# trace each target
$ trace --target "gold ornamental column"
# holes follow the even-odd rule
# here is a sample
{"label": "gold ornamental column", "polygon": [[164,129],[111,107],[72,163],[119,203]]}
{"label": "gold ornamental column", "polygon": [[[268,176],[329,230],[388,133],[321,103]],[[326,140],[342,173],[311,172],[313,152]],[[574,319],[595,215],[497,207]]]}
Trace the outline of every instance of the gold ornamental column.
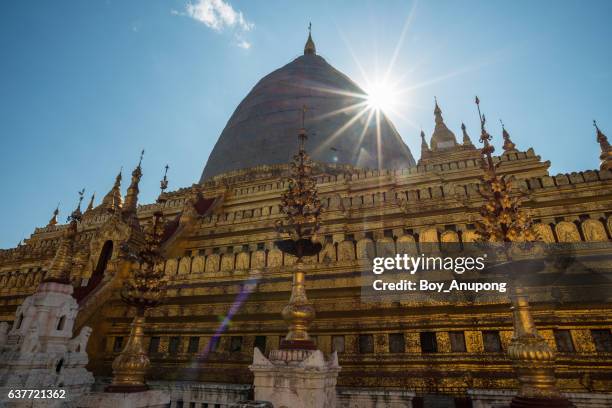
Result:
{"label": "gold ornamental column", "polygon": [[277,222],[277,232],[290,235],[288,239],[277,241],[276,245],[283,252],[297,257],[293,277],[291,297],[281,314],[288,326],[288,335],[280,342],[280,349],[298,349],[315,350],[316,347],[307,333],[309,327],[315,316],[315,309],[306,296],[304,264],[302,257],[315,255],[321,251],[322,245],[314,239],[320,227],[319,222],[322,206],[317,194],[316,181],[312,174],[314,166],[305,149],[307,135],[304,125],[304,119],[306,108],[302,108],[302,127],[298,134],[299,148],[290,165],[290,174],[288,180],[288,188],[281,198],[280,211],[286,215],[285,219]]}
{"label": "gold ornamental column", "polygon": [[[137,313],[133,320],[129,337],[125,347],[112,363],[113,377],[111,385],[106,387],[105,392],[122,393],[142,392],[148,389],[145,380],[145,375],[151,363],[143,346],[145,317],[146,310],[158,306],[164,299],[166,292],[166,281],[163,268],[156,268],[164,259],[161,253],[162,236],[164,228],[162,210],[154,211],[152,226],[143,229],[138,222],[134,210],[127,214],[132,217],[131,222],[139,228],[135,232],[139,233],[142,243],[138,248],[123,247],[126,260],[127,276],[121,291],[121,298],[127,304],[136,308]],[[133,174],[133,190],[137,192],[137,184],[140,174],[140,163]],[[161,183],[162,191],[158,200],[159,208],[163,207],[162,195],[167,185],[166,175]],[[131,207],[135,209],[136,201],[133,197]]]}
{"label": "gold ornamental column", "polygon": [[282,316],[289,328],[288,333],[284,339],[288,342],[310,342],[311,340],[307,332],[308,329],[315,316],[315,310],[311,302],[307,299],[305,285],[305,274],[303,270],[303,261],[300,259],[295,265],[295,271],[293,275],[292,291],[289,303],[282,309]]}
{"label": "gold ornamental column", "polygon": [[522,288],[516,287],[511,295],[514,330],[514,335],[508,348],[508,353],[513,362],[520,385],[519,395],[524,398],[560,398],[561,396],[556,386],[556,380],[554,374],[554,354],[548,343],[538,335],[530,310],[528,299]]}
{"label": "gold ornamental column", "polygon": [[132,322],[130,335],[127,343],[124,349],[118,357],[112,362],[113,374],[112,384],[106,388],[106,392],[139,392],[149,389],[145,382],[145,374],[151,364],[143,346],[145,317],[143,312],[139,312]]}
{"label": "gold ornamental column", "polygon": [[[480,142],[484,144],[481,152],[483,156],[485,172],[483,196],[486,202],[480,211],[482,220],[476,224],[480,240],[504,246],[500,250],[507,261],[499,265],[511,276],[515,276],[521,271],[538,272],[542,267],[533,257],[529,258],[515,259],[515,252],[525,252],[518,246],[537,240],[530,218],[521,207],[523,198],[511,192],[512,181],[503,176],[498,176],[492,156],[494,148],[490,143],[491,137],[485,129],[485,117],[480,113],[479,98],[475,97],[481,124]],[[515,279],[511,289],[512,293],[510,297],[513,316],[514,335],[508,348],[508,354],[513,363],[514,370],[520,385],[518,396],[512,400],[511,408],[564,408],[574,406],[558,391],[554,370],[554,353],[546,341],[539,336],[531,313],[527,295]],[[504,129],[507,146],[509,140]]]}

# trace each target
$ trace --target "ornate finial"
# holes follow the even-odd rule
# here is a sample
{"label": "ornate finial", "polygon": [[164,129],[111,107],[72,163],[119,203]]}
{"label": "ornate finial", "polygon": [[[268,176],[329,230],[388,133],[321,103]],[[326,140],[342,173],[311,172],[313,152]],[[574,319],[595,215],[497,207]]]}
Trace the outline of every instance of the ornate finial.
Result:
{"label": "ornate finial", "polygon": [[435,128],[430,140],[430,146],[432,151],[435,152],[442,150],[452,149],[458,146],[455,134],[445,125],[442,115],[442,111],[438,103],[437,97],[434,97],[435,105],[434,111],[435,121]]}
{"label": "ornate finial", "polygon": [[484,145],[481,151],[485,159],[488,170],[494,174],[495,172],[495,168],[492,157],[492,153],[495,151],[494,147],[490,144],[491,136],[486,130],[485,126],[486,122],[486,118],[484,114],[481,114],[480,106],[480,102],[478,96],[475,97],[475,102],[477,106],[480,120],[481,128],[481,135],[479,141],[484,144]]}
{"label": "ornate finial", "polygon": [[120,210],[123,205],[123,199],[121,194],[122,166],[119,172],[116,177],[114,184],[112,188],[104,197],[101,204],[104,209],[110,212],[114,212]]}
{"label": "ornate finial", "polygon": [[461,126],[462,131],[463,135],[463,145],[466,146],[473,146],[472,142],[467,132],[466,127],[464,123],[462,123]]}
{"label": "ornate finial", "polygon": [[298,133],[299,148],[299,152],[305,152],[305,143],[308,137],[307,134],[305,127],[305,117],[307,109],[307,105],[303,105],[301,111],[302,116],[301,118],[302,122],[302,126]]}
{"label": "ornate finial", "polygon": [[57,218],[59,213],[59,202],[56,208],[53,212],[52,218],[50,219],[47,225],[48,226],[53,226],[57,224],[58,222]]}
{"label": "ornate finial", "polygon": [[443,121],[442,115],[441,117],[442,112],[438,104],[437,98],[438,97],[434,96],[435,104],[434,112],[436,124],[444,122]]}
{"label": "ornate finial", "polygon": [[170,165],[166,164],[163,178],[160,182],[160,186],[161,194],[163,194],[167,188],[168,186],[167,171],[168,173],[169,166]]}
{"label": "ornate finial", "polygon": [[593,120],[593,124],[596,130],[597,139],[598,143],[602,146],[602,150],[604,147],[609,149],[610,145],[607,138],[607,137],[600,129],[597,124],[596,120]]}
{"label": "ornate finial", "polygon": [[423,158],[423,154],[426,153],[430,152],[430,149],[427,143],[425,133],[421,128],[420,136],[421,138],[421,155]]}
{"label": "ornate finial", "polygon": [[91,197],[87,207],[86,212],[90,211],[94,208],[95,192],[94,192]]}
{"label": "ornate finial", "polygon": [[68,222],[76,222],[80,221],[82,217],[81,206],[84,197],[85,189],[84,187],[82,190],[78,191],[79,198],[77,206],[75,209],[67,219]]}
{"label": "ornate finial", "polygon": [[309,32],[307,41],[304,48],[304,55],[316,55],[316,49],[313,39],[312,41],[311,31],[311,27],[312,27],[311,23],[309,23],[308,30]]}
{"label": "ornate finial", "polygon": [[606,135],[602,132],[598,126],[596,121],[593,119],[593,124],[596,130],[597,135],[596,139],[600,146],[601,153],[600,154],[600,170],[612,170],[612,148],[610,144]]}
{"label": "ornate finial", "polygon": [[[289,186],[287,191],[282,194],[280,208],[282,213],[286,214],[287,219],[284,226],[280,225],[277,226],[280,232],[289,232],[293,241],[311,238],[319,229],[319,220],[322,206],[317,194],[316,179],[312,176],[313,164],[305,149],[305,141],[307,137],[306,131],[303,127],[298,133],[299,145],[298,153],[294,156],[290,166]],[[303,116],[305,113],[305,106],[302,111]],[[299,253],[298,258],[303,257]]]}
{"label": "ornate finial", "polygon": [[511,141],[509,133],[506,130],[504,124],[500,118],[500,122],[502,127],[502,135],[504,142],[503,146],[503,150],[506,152],[516,151],[516,145]]}
{"label": "ornate finial", "polygon": [[145,150],[143,149],[140,156],[139,162],[137,166],[132,173],[131,183],[127,191],[123,213],[132,215],[135,214],[137,206],[138,195],[139,191],[138,185],[140,180],[142,176],[142,172],[141,165]]}
{"label": "ornate finial", "polygon": [[73,263],[73,250],[74,240],[77,233],[77,223],[81,220],[82,216],[80,207],[85,193],[85,188],[78,192],[79,196],[77,207],[68,218],[69,225],[64,231],[56,252],[44,279],[44,282],[50,282],[69,283],[70,270]]}
{"label": "ornate finial", "polygon": [[123,166],[121,166],[119,171],[115,179],[114,186],[120,186],[122,179],[122,174]]}

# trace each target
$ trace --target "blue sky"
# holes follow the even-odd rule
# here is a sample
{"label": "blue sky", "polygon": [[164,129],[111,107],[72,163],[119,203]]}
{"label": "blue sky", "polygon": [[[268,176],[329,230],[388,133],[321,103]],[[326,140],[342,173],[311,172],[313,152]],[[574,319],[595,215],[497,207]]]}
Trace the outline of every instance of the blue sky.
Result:
{"label": "blue sky", "polygon": [[597,168],[599,154],[591,121],[596,118],[603,130],[612,136],[612,32],[610,1],[469,1],[299,1],[177,0],[165,1],[0,1],[0,118],[2,193],[0,205],[0,247],[13,247],[36,227],[45,225],[59,201],[62,221],[74,206],[79,188],[102,197],[110,188],[121,165],[128,172],[136,165],[141,148],[145,148],[141,201],[150,202],[156,197],[164,164],[169,163],[170,188],[186,187],[197,181],[213,145],[235,107],[261,77],[301,55],[309,21],[313,22],[313,34],[320,56],[362,85],[364,71],[370,79],[382,75],[394,60],[390,76],[403,89],[397,115],[389,115],[417,159],[420,151],[419,126],[429,135],[433,129],[433,98],[437,95],[447,124],[459,136],[462,120],[476,141],[478,124],[473,98],[477,93],[490,122],[489,127],[499,151],[501,131],[497,118],[502,118],[519,149],[531,146],[546,160],[552,161],[551,174]]}

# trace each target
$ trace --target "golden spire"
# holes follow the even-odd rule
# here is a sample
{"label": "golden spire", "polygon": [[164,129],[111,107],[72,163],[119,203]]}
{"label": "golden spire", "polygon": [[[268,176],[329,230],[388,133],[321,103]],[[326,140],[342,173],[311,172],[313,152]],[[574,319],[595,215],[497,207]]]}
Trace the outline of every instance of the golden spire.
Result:
{"label": "golden spire", "polygon": [[58,223],[57,219],[59,212],[59,202],[56,208],[53,212],[52,218],[49,221],[47,225],[48,226],[53,226],[57,224]]}
{"label": "golden spire", "polygon": [[466,130],[466,127],[464,123],[462,123],[461,126],[462,131],[463,135],[463,145],[466,146],[473,146],[473,144]]}
{"label": "golden spire", "polygon": [[64,231],[53,260],[46,274],[44,281],[49,282],[69,283],[70,271],[72,265],[73,247],[74,241],[77,231],[77,225],[81,218],[81,212],[80,208],[85,190],[78,191],[79,197],[78,205],[68,218],[69,223],[68,227]]}
{"label": "golden spire", "polygon": [[422,129],[420,133],[421,141],[421,158],[422,158],[428,155],[431,151],[427,143],[425,134],[423,130]]}
{"label": "golden spire", "polygon": [[321,249],[321,244],[313,240],[320,227],[320,216],[322,209],[322,205],[319,199],[316,184],[316,179],[313,175],[313,164],[305,149],[307,134],[304,125],[306,106],[302,110],[302,127],[298,133],[299,147],[290,164],[290,176],[288,182],[288,189],[281,196],[280,210],[285,216],[285,220],[277,220],[276,227],[279,232],[289,234],[289,239],[276,242],[277,247],[282,251],[297,257],[293,278],[292,290],[289,302],[283,309],[281,314],[288,326],[288,333],[280,344],[280,349],[312,349],[316,348],[307,332],[307,330],[315,315],[315,308],[306,296],[305,281],[305,274],[303,268],[303,257],[316,255]]}
{"label": "golden spire", "polygon": [[90,211],[94,208],[95,192],[94,192],[91,197],[87,207],[86,210],[86,212]]}
{"label": "golden spire", "polygon": [[509,152],[516,151],[516,145],[511,141],[509,133],[507,132],[503,123],[501,119],[500,118],[500,122],[502,127],[502,134],[504,142],[503,147],[504,152]]}
{"label": "golden spire", "polygon": [[124,208],[123,209],[124,214],[135,214],[137,206],[138,195],[139,191],[138,185],[140,180],[142,176],[142,172],[141,165],[143,157],[145,151],[144,148],[141,152],[139,163],[132,173],[131,183],[127,190]]}
{"label": "golden spire", "polygon": [[164,276],[163,268],[156,267],[166,261],[161,251],[162,236],[164,228],[162,211],[156,211],[153,215],[153,224],[149,227],[143,228],[144,243],[138,250],[130,254],[135,262],[129,268],[129,275],[124,282],[120,292],[121,299],[127,304],[136,308],[136,315],[133,320],[130,335],[125,347],[112,363],[113,373],[112,383],[104,390],[108,392],[128,392],[143,391],[148,389],[145,380],[145,374],[151,364],[144,346],[144,336],[145,314],[146,310],[157,306],[165,299],[167,282]]}
{"label": "golden spire", "polygon": [[485,179],[483,195],[486,201],[485,205],[480,210],[482,221],[477,223],[477,230],[483,240],[495,242],[514,242],[533,241],[536,237],[529,218],[520,207],[523,197],[511,196],[510,192],[512,181],[503,176],[497,176],[496,167],[493,161],[492,155],[494,148],[490,143],[491,137],[486,130],[485,126],[486,120],[485,116],[480,113],[479,100],[475,97],[481,123],[481,133],[480,142],[484,144],[481,150],[485,164]]}
{"label": "golden spire", "polygon": [[122,170],[121,168],[115,179],[114,184],[112,188],[105,196],[102,201],[102,207],[111,212],[117,211],[121,209],[123,205],[123,199],[121,193]]}
{"label": "golden spire", "polygon": [[435,104],[434,113],[435,118],[435,122],[436,124],[440,124],[443,123],[442,112],[438,104],[436,95],[435,97],[434,95]]}
{"label": "golden spire", "polygon": [[311,28],[312,26],[310,22],[308,28],[309,33],[307,41],[304,48],[304,55],[316,55],[316,48],[313,40],[312,39],[311,32]]}
{"label": "golden spire", "polygon": [[77,207],[75,209],[68,218],[69,223],[70,222],[75,221],[81,221],[82,216],[81,207],[82,202],[84,197],[85,189],[84,187],[83,189],[78,192],[79,198]]}
{"label": "golden spire", "polygon": [[597,124],[597,122],[593,119],[594,128],[595,126],[597,136],[596,139],[599,144],[601,149],[600,160],[600,170],[612,170],[612,148],[606,136],[600,129]]}
{"label": "golden spire", "polygon": [[166,201],[167,200],[163,197],[166,189],[168,188],[168,184],[167,173],[169,168],[169,164],[166,164],[163,178],[160,182],[160,194],[157,200],[158,203],[162,203]]}
{"label": "golden spire", "polygon": [[[512,306],[514,333],[508,349],[508,354],[512,361],[514,370],[520,386],[518,396],[513,399],[511,406],[549,407],[547,406],[568,407],[572,406],[562,397],[557,388],[554,370],[554,353],[546,341],[538,333],[530,311],[528,298],[520,284],[515,282],[511,287],[510,301]],[[484,145],[481,151],[485,159],[484,191],[482,193],[485,202],[480,211],[483,220],[477,223],[478,241],[500,242],[510,267],[514,266],[517,270],[528,268],[527,264],[512,263],[512,248],[506,245],[513,242],[534,242],[537,237],[533,229],[530,218],[521,208],[522,197],[511,195],[511,181],[502,176],[498,176],[492,158],[493,147],[489,143],[491,137],[485,129],[485,116],[481,114],[478,96],[476,99],[481,125],[481,141]]]}
{"label": "golden spire", "polygon": [[454,134],[445,124],[442,116],[442,112],[438,104],[437,97],[434,97],[435,103],[434,113],[435,119],[435,128],[430,141],[430,147],[432,151],[436,151],[440,149],[445,149],[454,147],[457,145],[456,138]]}

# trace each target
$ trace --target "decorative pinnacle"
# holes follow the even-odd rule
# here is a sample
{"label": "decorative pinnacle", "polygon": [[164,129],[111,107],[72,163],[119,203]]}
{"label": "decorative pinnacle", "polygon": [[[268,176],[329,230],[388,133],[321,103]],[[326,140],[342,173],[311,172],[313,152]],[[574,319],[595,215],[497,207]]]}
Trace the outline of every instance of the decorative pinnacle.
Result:
{"label": "decorative pinnacle", "polygon": [[81,205],[84,197],[85,189],[84,187],[82,190],[78,191],[79,198],[77,206],[75,209],[67,219],[68,222],[71,222],[76,221],[74,222],[80,221],[82,216],[81,209]]}
{"label": "decorative pinnacle", "polygon": [[600,129],[597,124],[596,120],[593,120],[593,124],[596,130],[597,134],[597,140],[603,148],[605,147],[609,148],[609,143],[607,137]]}
{"label": "decorative pinnacle", "polygon": [[122,167],[121,165],[120,170],[116,177],[114,185],[114,188],[118,188],[120,186],[122,179],[122,175],[123,165]]}
{"label": "decorative pinnacle", "polygon": [[170,165],[166,164],[163,178],[160,182],[160,187],[161,193],[159,194],[163,194],[167,188],[168,186],[167,171],[168,173],[169,166]]}
{"label": "decorative pinnacle", "polygon": [[124,208],[123,209],[124,213],[134,215],[136,211],[139,191],[138,185],[142,176],[142,170],[141,165],[145,150],[143,149],[141,152],[139,162],[137,166],[132,173],[131,183],[127,191]]}
{"label": "decorative pinnacle", "polygon": [[471,146],[472,144],[471,140],[467,132],[465,124],[462,121],[461,127],[463,135],[463,144]]}
{"label": "decorative pinnacle", "polygon": [[491,172],[495,173],[495,167],[493,163],[492,154],[495,150],[493,146],[489,143],[492,138],[490,134],[486,130],[485,126],[486,122],[486,118],[484,114],[481,113],[480,106],[480,101],[477,95],[475,98],[475,102],[477,106],[481,127],[481,131],[480,142],[484,144],[483,149],[482,147],[481,151],[484,157],[485,156],[488,168]]}
{"label": "decorative pinnacle", "polygon": [[56,209],[54,211],[53,210],[52,217],[48,223],[48,226],[52,226],[57,224],[58,223],[57,219],[59,212],[59,204],[58,202]]}
{"label": "decorative pinnacle", "polygon": [[86,211],[89,211],[93,209],[94,208],[95,192],[94,192],[91,197],[88,205]]}
{"label": "decorative pinnacle", "polygon": [[516,145],[511,141],[509,133],[506,130],[504,124],[500,118],[500,122],[502,127],[502,136],[504,140],[503,148],[505,152],[511,151],[515,151],[516,149]]}
{"label": "decorative pinnacle", "polygon": [[307,134],[305,128],[305,115],[307,110],[307,106],[303,105],[301,110],[302,116],[302,127],[298,133],[299,145],[300,152],[301,152],[305,151],[305,141],[308,139]]}
{"label": "decorative pinnacle", "polygon": [[308,55],[308,54],[312,55],[316,55],[316,49],[313,39],[312,41],[311,31],[312,25],[310,22],[308,28],[309,33],[307,41],[304,48],[304,55]]}
{"label": "decorative pinnacle", "polygon": [[77,209],[80,209],[82,202],[84,198],[85,188],[82,189],[82,190],[78,192],[79,196],[78,204]]}
{"label": "decorative pinnacle", "polygon": [[425,133],[421,128],[420,136],[422,140],[421,145],[421,150],[423,152],[421,153],[430,151],[430,149],[427,143]]}
{"label": "decorative pinnacle", "polygon": [[141,165],[145,151],[144,148],[141,152],[139,160],[137,167],[133,170],[132,175],[139,178],[137,179],[139,179],[142,174],[142,170]]}

